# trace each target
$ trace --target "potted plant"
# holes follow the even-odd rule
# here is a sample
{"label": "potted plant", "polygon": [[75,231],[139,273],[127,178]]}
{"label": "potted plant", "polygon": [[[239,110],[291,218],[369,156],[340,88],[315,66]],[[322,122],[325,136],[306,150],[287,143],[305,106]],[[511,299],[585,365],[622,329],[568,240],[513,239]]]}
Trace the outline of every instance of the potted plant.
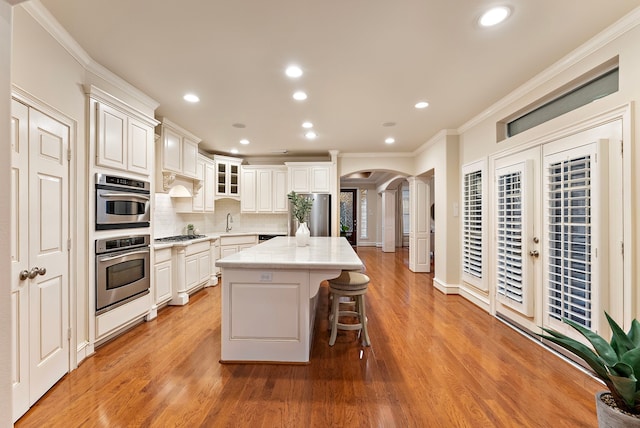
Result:
{"label": "potted plant", "polygon": [[545,328],[541,329],[548,334],[540,334],[539,336],[567,350],[587,363],[593,370],[598,378],[604,382],[609,390],[596,393],[596,405],[599,427],[640,427],[640,356],[640,323],[634,319],[627,335],[620,327],[605,311],[605,315],[612,330],[611,342],[607,342],[604,338],[569,319],[563,321],[576,330],[590,342],[592,348],[559,332]]}
{"label": "potted plant", "polygon": [[286,195],[291,202],[292,213],[299,223],[299,226],[296,232],[296,241],[298,246],[304,246],[308,245],[308,241],[310,234],[309,230],[306,224],[306,220],[311,210],[313,201],[305,196],[296,193],[293,191]]}

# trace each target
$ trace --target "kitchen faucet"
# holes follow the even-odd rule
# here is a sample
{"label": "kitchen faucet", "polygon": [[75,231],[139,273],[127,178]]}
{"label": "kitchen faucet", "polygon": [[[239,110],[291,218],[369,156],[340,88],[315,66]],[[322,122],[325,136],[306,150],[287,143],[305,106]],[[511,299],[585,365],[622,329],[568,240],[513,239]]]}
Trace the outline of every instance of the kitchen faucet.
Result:
{"label": "kitchen faucet", "polygon": [[233,219],[230,212],[228,214],[227,212],[226,223],[226,232],[227,232],[231,231],[232,227],[231,228],[230,223],[233,223]]}

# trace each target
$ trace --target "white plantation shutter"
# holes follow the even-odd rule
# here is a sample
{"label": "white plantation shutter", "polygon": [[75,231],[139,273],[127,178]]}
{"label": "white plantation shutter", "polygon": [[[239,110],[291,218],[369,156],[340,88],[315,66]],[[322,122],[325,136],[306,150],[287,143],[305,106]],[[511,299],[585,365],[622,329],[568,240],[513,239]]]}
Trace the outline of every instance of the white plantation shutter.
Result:
{"label": "white plantation shutter", "polygon": [[598,188],[597,157],[597,144],[592,144],[545,157],[545,180],[546,184],[545,205],[546,210],[545,229],[547,234],[548,262],[546,269],[546,304],[545,311],[550,324],[561,323],[564,318],[570,319],[589,329],[594,330],[599,311],[596,300],[598,283],[594,281],[598,275],[599,268],[597,262],[597,234],[593,226],[598,210],[596,206],[598,200],[602,200],[595,190]]}
{"label": "white plantation shutter", "polygon": [[483,277],[483,265],[482,250],[483,244],[482,209],[483,207],[482,170],[476,170],[464,174],[463,179],[463,240],[462,269],[467,281],[475,283]]}
{"label": "white plantation shutter", "polygon": [[533,308],[533,300],[531,294],[534,285],[530,281],[528,268],[524,253],[525,249],[524,241],[530,233],[528,229],[527,212],[529,206],[527,190],[527,163],[520,163],[509,167],[497,170],[496,179],[497,210],[496,215],[496,236],[497,297],[500,302],[527,316],[532,316]]}

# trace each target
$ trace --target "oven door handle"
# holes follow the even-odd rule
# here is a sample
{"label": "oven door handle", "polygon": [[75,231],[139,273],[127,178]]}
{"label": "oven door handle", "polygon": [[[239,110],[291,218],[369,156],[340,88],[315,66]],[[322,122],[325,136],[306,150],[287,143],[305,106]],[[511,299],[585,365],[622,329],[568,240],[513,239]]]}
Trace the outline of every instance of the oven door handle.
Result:
{"label": "oven door handle", "polygon": [[127,193],[101,193],[100,196],[106,198],[128,198],[141,199],[146,201],[150,201],[150,197],[142,195]]}
{"label": "oven door handle", "polygon": [[149,250],[147,249],[143,249],[145,250],[133,251],[131,252],[121,253],[117,255],[109,257],[102,256],[98,256],[100,262],[105,262],[114,260],[133,255],[142,254],[149,254]]}

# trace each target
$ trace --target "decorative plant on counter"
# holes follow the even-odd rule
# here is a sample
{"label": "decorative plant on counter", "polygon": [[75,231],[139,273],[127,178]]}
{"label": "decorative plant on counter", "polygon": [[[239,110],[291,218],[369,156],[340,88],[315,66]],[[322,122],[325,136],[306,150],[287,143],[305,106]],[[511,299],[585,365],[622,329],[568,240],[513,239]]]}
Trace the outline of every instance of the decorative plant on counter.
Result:
{"label": "decorative plant on counter", "polygon": [[638,379],[640,375],[640,323],[634,319],[627,335],[605,311],[605,314],[612,331],[612,337],[609,344],[604,338],[569,319],[562,320],[579,332],[591,343],[593,350],[582,343],[554,330],[543,328],[541,329],[549,335],[539,334],[539,336],[566,349],[583,360],[594,370],[596,374],[607,386],[618,408],[633,415],[640,415],[640,383]]}
{"label": "decorative plant on counter", "polygon": [[292,204],[292,212],[293,216],[297,219],[299,223],[304,223],[312,207],[313,201],[305,196],[295,193],[297,192],[291,191],[287,196]]}

